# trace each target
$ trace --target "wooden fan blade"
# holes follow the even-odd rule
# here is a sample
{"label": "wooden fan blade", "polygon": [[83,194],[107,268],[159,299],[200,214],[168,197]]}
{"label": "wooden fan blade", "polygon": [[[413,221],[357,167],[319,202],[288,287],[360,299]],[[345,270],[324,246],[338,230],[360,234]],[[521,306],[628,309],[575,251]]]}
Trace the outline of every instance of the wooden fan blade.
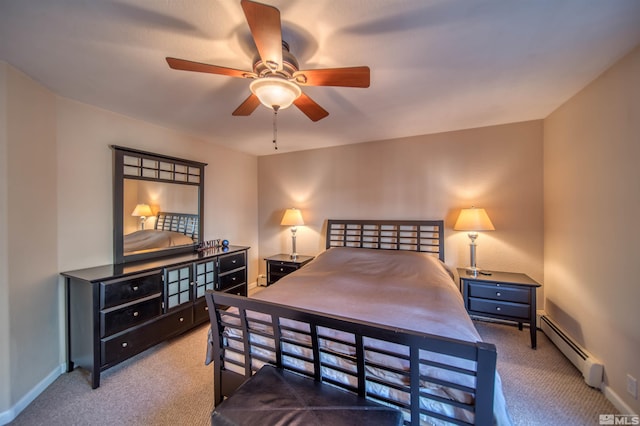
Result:
{"label": "wooden fan blade", "polygon": [[247,116],[253,113],[256,108],[260,105],[259,99],[253,93],[231,114],[234,116]]}
{"label": "wooden fan blade", "polygon": [[330,114],[308,96],[304,92],[294,101],[294,105],[300,109],[310,119],[315,122],[320,120],[324,118]]}
{"label": "wooden fan blade", "polygon": [[330,86],[357,87],[366,88],[370,86],[370,69],[366,66],[361,66],[357,67],[338,68],[328,69],[304,70],[295,72],[293,76],[298,84],[305,86]]}
{"label": "wooden fan blade", "polygon": [[271,70],[283,70],[282,49],[282,38],[280,12],[275,7],[247,0],[242,0],[241,4],[248,24],[259,54],[264,64]]}
{"label": "wooden fan blade", "polygon": [[167,62],[171,69],[215,74],[241,78],[254,78],[257,76],[252,72],[212,65],[180,59],[170,57],[166,57]]}

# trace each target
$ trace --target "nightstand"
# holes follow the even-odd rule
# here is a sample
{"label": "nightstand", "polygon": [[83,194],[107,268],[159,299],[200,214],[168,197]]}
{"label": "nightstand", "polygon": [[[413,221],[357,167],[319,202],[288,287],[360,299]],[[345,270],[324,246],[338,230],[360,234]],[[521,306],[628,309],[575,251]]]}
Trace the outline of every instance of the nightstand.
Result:
{"label": "nightstand", "polygon": [[283,277],[299,269],[310,261],[314,259],[314,256],[297,255],[293,260],[289,254],[279,254],[265,258],[267,266],[267,285],[271,285]]}
{"label": "nightstand", "polygon": [[464,267],[457,269],[459,275],[465,307],[470,315],[485,317],[517,322],[521,331],[524,323],[528,323],[530,328],[531,346],[534,350],[537,344],[536,335],[536,289],[542,286],[526,274],[494,271],[483,271],[492,275],[469,275]]}

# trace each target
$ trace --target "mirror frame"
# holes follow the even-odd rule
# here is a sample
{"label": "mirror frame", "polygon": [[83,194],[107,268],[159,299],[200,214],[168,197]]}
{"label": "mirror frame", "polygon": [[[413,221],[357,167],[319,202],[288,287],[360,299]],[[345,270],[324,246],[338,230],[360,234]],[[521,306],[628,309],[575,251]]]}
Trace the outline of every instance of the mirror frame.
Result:
{"label": "mirror frame", "polygon": [[[121,264],[195,252],[197,244],[166,248],[146,252],[127,255],[124,251],[123,243],[124,239],[124,180],[129,179],[196,186],[198,187],[198,231],[199,241],[202,241],[204,225],[204,169],[207,164],[199,162],[119,146],[111,145],[113,152],[113,236],[114,264]],[[142,172],[148,171],[150,175],[133,175],[125,172],[124,156],[128,156],[155,161],[199,169],[199,177],[198,182],[192,182],[175,179],[162,178],[152,169],[146,169],[141,165],[139,166]]]}

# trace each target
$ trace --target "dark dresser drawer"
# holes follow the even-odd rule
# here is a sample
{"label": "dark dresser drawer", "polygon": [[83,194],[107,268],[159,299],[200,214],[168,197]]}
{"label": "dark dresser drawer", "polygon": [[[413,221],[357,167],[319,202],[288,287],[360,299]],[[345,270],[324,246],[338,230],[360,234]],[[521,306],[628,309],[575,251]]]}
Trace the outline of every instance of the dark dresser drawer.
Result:
{"label": "dark dresser drawer", "polygon": [[136,303],[109,309],[100,312],[101,318],[101,337],[105,337],[126,329],[143,323],[154,318],[162,313],[162,301],[161,292],[157,294]]}
{"label": "dark dresser drawer", "polygon": [[246,266],[245,255],[244,253],[237,253],[233,254],[220,256],[219,261],[219,273],[224,273],[239,268]]}
{"label": "dark dresser drawer", "polygon": [[489,300],[487,299],[478,299],[471,297],[469,299],[469,310],[475,313],[482,313],[525,319],[529,319],[530,306],[525,304]]}
{"label": "dark dresser drawer", "polygon": [[194,324],[198,324],[209,320],[208,308],[205,301],[203,297],[202,299],[194,303]]}
{"label": "dark dresser drawer", "polygon": [[109,308],[114,306],[119,305],[157,293],[162,291],[163,282],[162,281],[162,271],[160,270],[151,273],[132,276],[117,280],[100,282],[100,293],[101,309]]}
{"label": "dark dresser drawer", "polygon": [[115,364],[136,354],[172,336],[187,330],[193,325],[192,309],[189,307],[165,316],[158,320],[143,325],[125,332],[123,332],[101,340],[101,365],[106,366]]}
{"label": "dark dresser drawer", "polygon": [[498,300],[503,300],[513,302],[526,303],[530,303],[530,290],[523,288],[509,287],[503,284],[497,283],[488,283],[484,284],[469,283],[469,296],[471,297],[484,298]]}
{"label": "dark dresser drawer", "polygon": [[219,275],[219,288],[216,290],[224,290],[246,282],[246,269],[242,269],[223,275]]}
{"label": "dark dresser drawer", "polygon": [[247,297],[247,286],[243,284],[235,287],[234,287],[224,290],[225,293],[237,295]]}

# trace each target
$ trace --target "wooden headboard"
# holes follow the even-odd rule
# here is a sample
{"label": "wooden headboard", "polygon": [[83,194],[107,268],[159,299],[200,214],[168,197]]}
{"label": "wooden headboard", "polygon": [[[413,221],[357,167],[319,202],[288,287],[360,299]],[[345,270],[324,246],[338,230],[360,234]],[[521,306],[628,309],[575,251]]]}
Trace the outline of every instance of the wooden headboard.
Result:
{"label": "wooden headboard", "polygon": [[199,216],[196,214],[176,213],[164,212],[159,212],[157,215],[155,225],[155,229],[159,230],[179,232],[192,238],[195,243],[199,242],[199,236],[198,232],[199,228]]}
{"label": "wooden headboard", "polygon": [[335,247],[350,247],[397,250],[405,250],[429,253],[438,256],[440,260],[444,262],[444,220],[344,220],[328,219],[326,238],[326,248]]}

